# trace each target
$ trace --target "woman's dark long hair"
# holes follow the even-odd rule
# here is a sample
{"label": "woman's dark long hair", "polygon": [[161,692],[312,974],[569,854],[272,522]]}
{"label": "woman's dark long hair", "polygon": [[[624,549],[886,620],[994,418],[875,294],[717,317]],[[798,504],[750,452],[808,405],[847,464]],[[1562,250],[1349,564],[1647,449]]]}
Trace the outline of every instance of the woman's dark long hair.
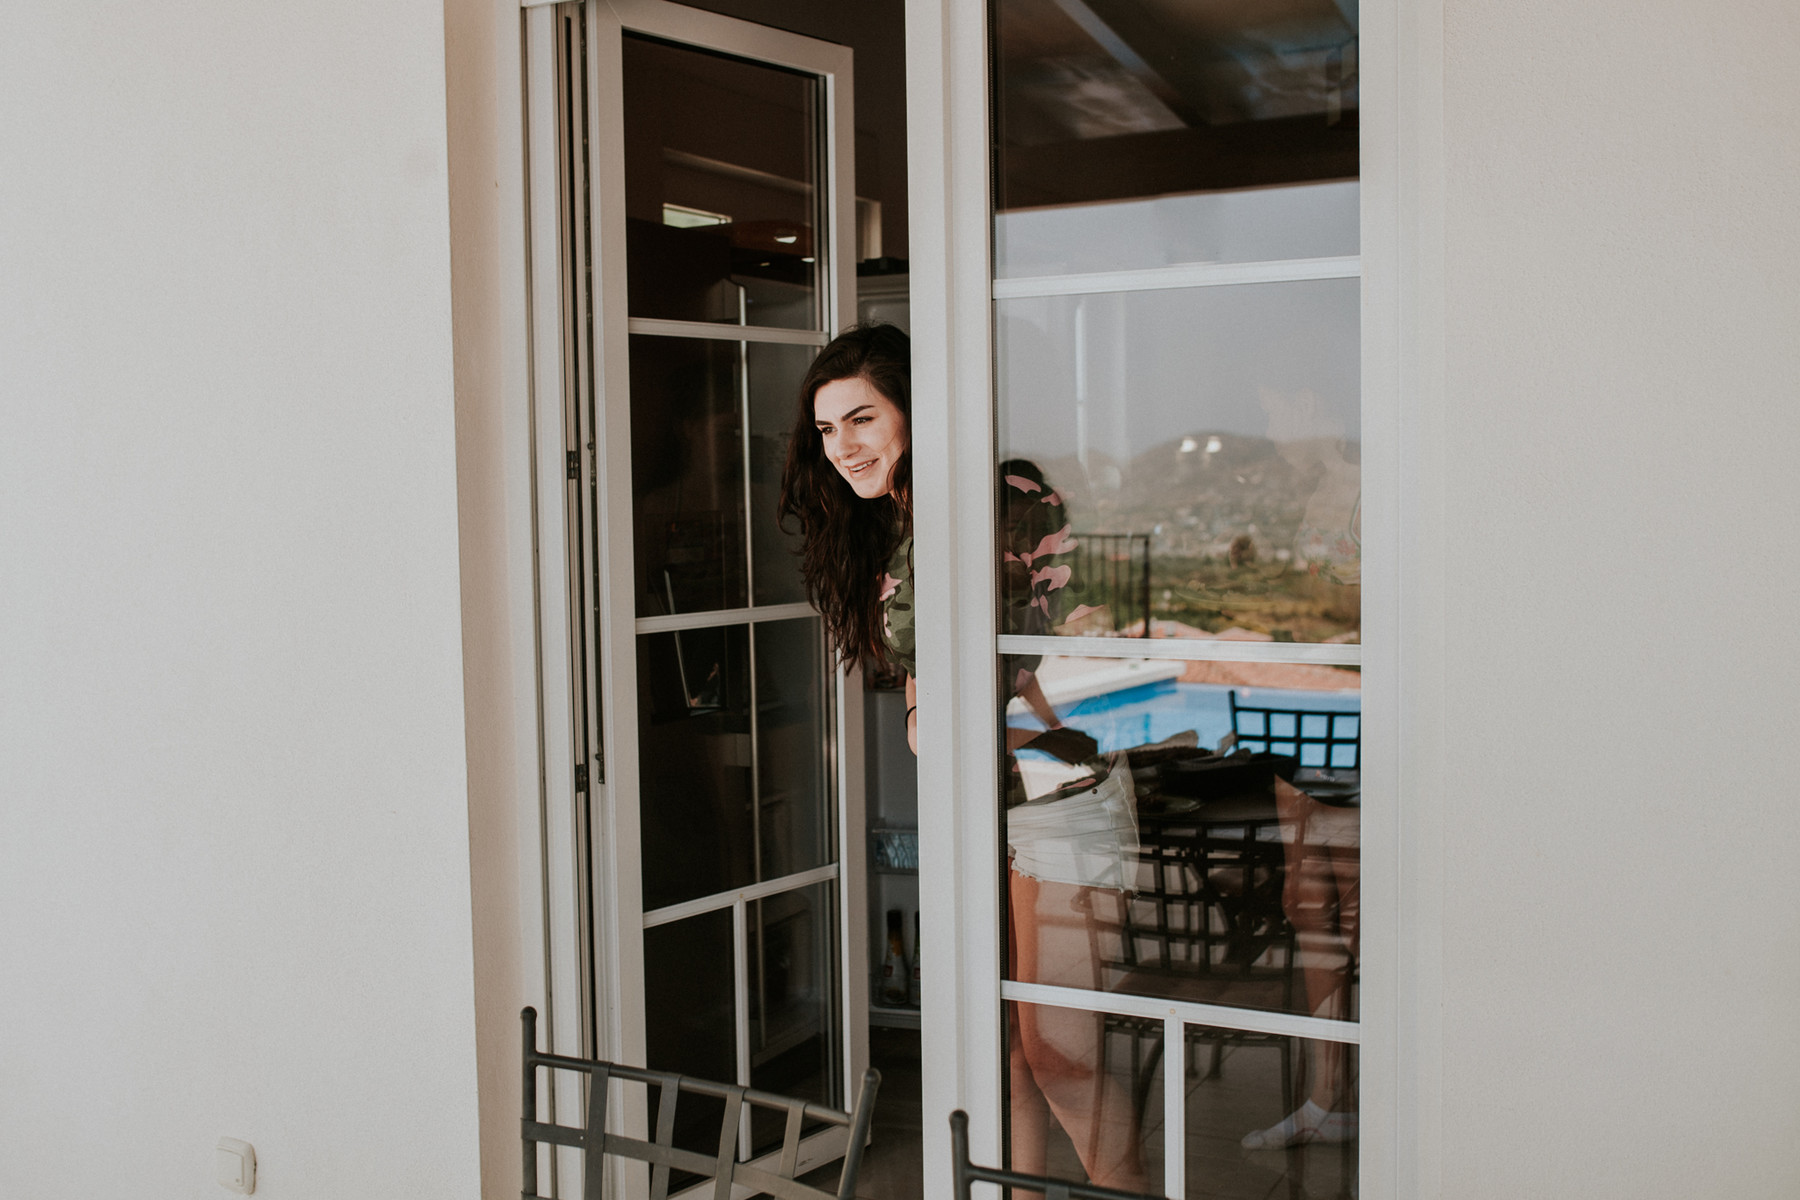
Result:
{"label": "woman's dark long hair", "polygon": [[[782,481],[778,514],[783,528],[794,517],[802,537],[801,572],[809,599],[824,617],[827,633],[845,665],[887,661],[879,613],[880,581],[900,540],[910,532],[910,413],[910,339],[892,324],[870,324],[849,328],[823,349],[811,365],[799,389],[798,407]],[[822,438],[815,424],[815,396],[826,383],[861,377],[899,408],[908,421],[909,444],[895,464],[890,494],[872,501],[860,498],[825,455]]]}

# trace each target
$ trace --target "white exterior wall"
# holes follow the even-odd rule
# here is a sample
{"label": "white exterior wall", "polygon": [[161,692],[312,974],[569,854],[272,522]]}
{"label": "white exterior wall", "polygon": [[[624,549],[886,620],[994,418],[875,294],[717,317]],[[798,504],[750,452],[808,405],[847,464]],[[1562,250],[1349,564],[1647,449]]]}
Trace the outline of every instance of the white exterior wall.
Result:
{"label": "white exterior wall", "polygon": [[1800,910],[1794,900],[1800,809],[1792,800],[1800,655],[1800,557],[1793,548],[1800,493],[1800,98],[1794,69],[1800,14],[1792,5],[1447,0],[1443,3],[1442,412],[1428,420],[1412,512],[1433,538],[1405,581],[1425,603],[1403,636],[1415,686],[1441,689],[1442,713],[1419,712],[1413,764],[1441,753],[1441,795],[1425,797],[1423,876],[1440,873],[1441,963],[1441,1042],[1421,1059],[1444,1106],[1422,1125],[1425,1191],[1451,1198],[1800,1196],[1800,1019]]}
{"label": "white exterior wall", "polygon": [[419,0],[259,5],[100,2],[9,6],[0,40],[0,826],[0,1196],[214,1196],[213,1145],[221,1134],[253,1141],[261,1159],[259,1198],[477,1195],[469,844],[460,645],[441,6]]}

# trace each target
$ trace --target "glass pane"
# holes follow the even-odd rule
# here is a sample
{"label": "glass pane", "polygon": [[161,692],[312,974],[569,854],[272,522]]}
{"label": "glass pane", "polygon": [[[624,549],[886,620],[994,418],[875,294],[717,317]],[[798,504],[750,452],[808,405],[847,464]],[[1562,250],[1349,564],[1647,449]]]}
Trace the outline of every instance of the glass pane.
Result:
{"label": "glass pane", "polygon": [[754,560],[754,603],[762,606],[806,601],[797,554],[800,545],[797,529],[781,530],[776,519],[781,479],[791,438],[800,384],[817,351],[811,347],[753,343],[747,347],[750,421],[751,534]]}
{"label": "glass pane", "polygon": [[[749,981],[751,1057],[751,1084],[757,1088],[833,1106],[840,1105],[841,1073],[837,1068],[836,1041],[839,1019],[836,990],[833,986],[836,913],[834,885],[818,884],[752,903],[748,908],[752,977]],[[753,1138],[759,1152],[779,1143],[784,1129],[778,1113],[758,1109],[753,1119]]]}
{"label": "glass pane", "polygon": [[1075,4],[1052,0],[995,0],[997,207],[1002,210],[1357,177],[1358,171],[1356,9],[1333,0],[1285,0],[1281,4],[1229,5],[1172,4],[1162,0]]}
{"label": "glass pane", "polygon": [[[755,559],[755,604],[802,603],[806,598],[798,567],[798,533],[781,529],[775,517],[799,384],[816,351],[810,347],[644,336],[631,338],[631,386],[638,615],[649,616],[742,607],[748,594],[744,473],[747,455],[750,474],[749,534]],[[747,402],[750,418],[749,441],[745,447],[743,417]]]}
{"label": "glass pane", "polygon": [[[729,1083],[736,1080],[736,1030],[732,912],[729,908],[644,930],[647,1067]],[[716,1152],[723,1113],[723,1101],[685,1093],[677,1105],[675,1145],[709,1155]],[[652,1089],[649,1111],[654,1115],[659,1098]]]}
{"label": "glass pane", "polygon": [[1139,1193],[1161,1194],[1163,1174],[1163,1067],[1154,1047],[1137,1034],[1141,1022],[1084,1011],[1016,1002],[1008,1002],[1008,1049],[1009,1166],[1017,1170],[1069,1180],[1082,1180]]}
{"label": "glass pane", "polygon": [[1013,979],[1355,1021],[1360,904],[1360,672],[1315,665],[1051,657],[1003,660],[1013,697],[1005,714],[1011,744],[1006,817]]}
{"label": "glass pane", "polygon": [[1230,263],[1353,255],[1359,250],[1359,185],[1353,181],[1001,212],[995,222],[995,274],[1000,278],[1143,269],[1202,263]]}
{"label": "glass pane", "polygon": [[818,218],[819,81],[814,77],[627,35],[623,47],[629,312],[632,317],[724,322],[796,328],[819,328],[815,232],[821,228]]}
{"label": "glass pane", "polygon": [[754,853],[748,630],[741,625],[642,636],[638,639],[641,830],[644,907],[646,911],[740,887],[753,881]]}
{"label": "glass pane", "polygon": [[[828,696],[818,619],[803,619],[645,635],[638,639],[642,859],[645,908],[651,910],[835,861],[835,828],[826,762]],[[755,721],[752,725],[749,650],[752,636],[756,647]]]}
{"label": "glass pane", "polygon": [[997,304],[1004,633],[1143,636],[1146,606],[1154,637],[1217,637],[1300,642],[1354,642],[1360,639],[1360,536],[1359,281],[1346,279],[1011,300]]}
{"label": "glass pane", "polygon": [[1352,1197],[1357,1195],[1358,1084],[1355,1046],[1189,1025],[1187,1029],[1186,1168],[1189,1195],[1230,1200],[1261,1200],[1267,1196]]}
{"label": "glass pane", "polygon": [[638,616],[649,616],[743,607],[747,602],[744,461],[739,343],[636,335],[630,339],[633,485]]}
{"label": "glass pane", "polygon": [[772,879],[835,861],[835,831],[826,759],[827,739],[828,673],[820,624],[816,617],[754,625],[757,671],[757,737],[760,787],[758,795],[760,879]]}

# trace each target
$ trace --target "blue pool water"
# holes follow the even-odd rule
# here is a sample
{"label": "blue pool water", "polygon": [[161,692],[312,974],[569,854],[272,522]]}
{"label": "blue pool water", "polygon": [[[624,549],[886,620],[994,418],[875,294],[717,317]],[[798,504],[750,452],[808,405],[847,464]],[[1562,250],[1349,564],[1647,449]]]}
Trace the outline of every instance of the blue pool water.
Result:
{"label": "blue pool water", "polygon": [[[1095,737],[1103,754],[1163,740],[1185,730],[1195,730],[1200,747],[1213,748],[1232,728],[1229,692],[1236,690],[1239,704],[1335,713],[1360,714],[1359,691],[1305,691],[1269,688],[1249,688],[1161,681],[1126,689],[1059,706],[1058,713],[1064,723]],[[1017,726],[1043,727],[1035,717],[1012,716],[1008,721]],[[1317,727],[1305,730],[1307,736],[1323,736],[1326,719],[1314,719]],[[1337,736],[1354,736],[1355,730],[1339,720]],[[1240,738],[1260,729],[1249,716]],[[1049,756],[1027,750],[1020,754],[1049,762]],[[1274,728],[1275,736],[1292,732],[1291,726]]]}

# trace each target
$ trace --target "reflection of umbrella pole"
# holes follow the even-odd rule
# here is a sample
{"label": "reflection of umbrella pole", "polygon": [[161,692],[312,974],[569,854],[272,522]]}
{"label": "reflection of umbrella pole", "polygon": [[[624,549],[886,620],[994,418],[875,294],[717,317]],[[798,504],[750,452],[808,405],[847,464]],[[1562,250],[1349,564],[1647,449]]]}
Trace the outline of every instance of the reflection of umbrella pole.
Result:
{"label": "reflection of umbrella pole", "polygon": [[1073,341],[1075,357],[1074,370],[1075,383],[1077,459],[1085,479],[1092,483],[1089,471],[1087,359],[1086,325],[1086,297],[1077,295],[1075,299]]}

